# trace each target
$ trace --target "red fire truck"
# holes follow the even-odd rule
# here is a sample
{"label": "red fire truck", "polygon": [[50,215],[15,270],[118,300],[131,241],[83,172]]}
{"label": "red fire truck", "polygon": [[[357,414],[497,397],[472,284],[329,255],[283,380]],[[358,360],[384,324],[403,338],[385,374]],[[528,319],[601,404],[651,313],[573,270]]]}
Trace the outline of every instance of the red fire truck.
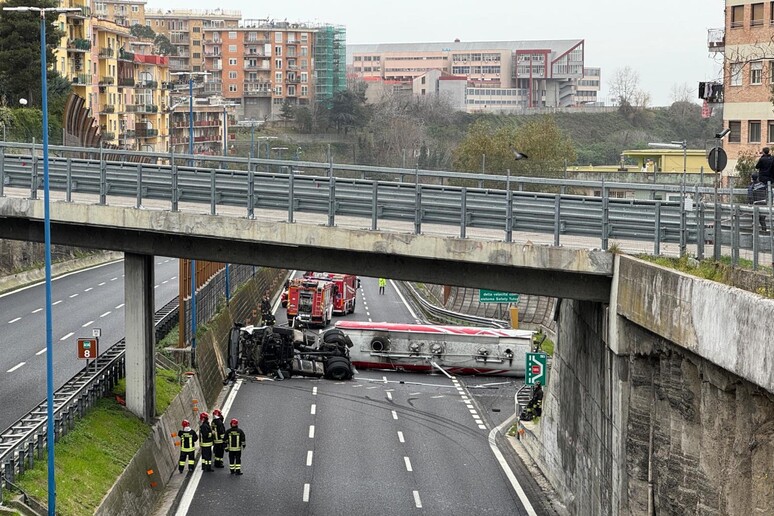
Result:
{"label": "red fire truck", "polygon": [[295,326],[316,326],[325,327],[330,323],[333,313],[333,283],[329,281],[310,278],[299,278],[291,281],[288,290],[287,314],[288,322]]}
{"label": "red fire truck", "polygon": [[354,312],[356,304],[356,296],[359,283],[357,276],[350,274],[322,273],[307,272],[305,275],[306,278],[329,281],[333,283],[334,300],[333,313],[336,315],[345,315]]}

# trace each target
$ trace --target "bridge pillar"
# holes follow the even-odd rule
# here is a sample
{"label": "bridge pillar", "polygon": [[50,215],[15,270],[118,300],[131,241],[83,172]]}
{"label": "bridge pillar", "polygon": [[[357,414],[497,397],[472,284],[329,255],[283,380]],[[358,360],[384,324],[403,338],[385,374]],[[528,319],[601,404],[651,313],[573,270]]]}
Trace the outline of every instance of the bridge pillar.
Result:
{"label": "bridge pillar", "polygon": [[154,256],[126,253],[124,261],[125,283],[126,385],[126,407],[146,422],[151,422],[155,416],[155,339],[154,316],[155,308],[154,285]]}

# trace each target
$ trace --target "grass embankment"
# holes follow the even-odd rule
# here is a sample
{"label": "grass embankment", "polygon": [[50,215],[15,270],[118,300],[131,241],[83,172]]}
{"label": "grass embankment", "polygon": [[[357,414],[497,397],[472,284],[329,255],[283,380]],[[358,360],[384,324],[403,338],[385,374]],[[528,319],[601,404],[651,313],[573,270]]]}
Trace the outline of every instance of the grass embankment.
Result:
{"label": "grass embankment", "polygon": [[[77,516],[94,513],[103,498],[150,434],[150,427],[124,407],[113,396],[100,399],[93,408],[89,410],[83,419],[76,422],[75,427],[55,444],[55,458],[57,505],[57,513],[66,516]],[[47,479],[47,453],[42,460],[36,462],[35,467],[17,478],[17,485],[29,495],[45,504],[48,496]],[[162,414],[181,389],[178,372],[169,370],[156,370],[156,414]],[[115,389],[114,394],[122,397],[126,394],[124,380]]]}

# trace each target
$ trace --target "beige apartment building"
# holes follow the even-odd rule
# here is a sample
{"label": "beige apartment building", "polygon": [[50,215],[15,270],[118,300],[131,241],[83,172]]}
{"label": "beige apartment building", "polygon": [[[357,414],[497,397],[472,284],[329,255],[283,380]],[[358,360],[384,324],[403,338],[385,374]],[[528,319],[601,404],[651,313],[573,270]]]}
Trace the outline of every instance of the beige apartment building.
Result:
{"label": "beige apartment building", "polygon": [[729,159],[729,164],[725,171],[726,175],[732,174],[740,152],[745,151],[759,151],[762,146],[774,146],[774,109],[771,98],[771,89],[774,83],[774,2],[762,2],[735,0],[726,0],[724,28],[709,30],[708,44],[710,51],[723,57],[723,83],[701,83],[699,96],[710,104],[723,103],[724,127],[731,129],[724,143]]}
{"label": "beige apartment building", "polygon": [[145,25],[145,6],[147,2],[143,0],[104,0],[94,2],[94,15],[99,18],[110,20],[123,27],[130,28],[136,24]]}
{"label": "beige apartment building", "polygon": [[[357,45],[347,46],[348,64],[352,76],[374,83],[380,80],[404,82],[411,85],[434,69],[443,73],[439,76],[431,77],[433,84],[427,87],[448,97],[452,104],[470,112],[481,111],[507,112],[531,108],[572,106],[578,104],[576,94],[578,82],[584,77],[584,40],[572,40],[462,42],[458,40],[452,42]],[[460,87],[459,78],[465,78],[465,88]],[[447,76],[454,76],[458,80],[452,80]]]}

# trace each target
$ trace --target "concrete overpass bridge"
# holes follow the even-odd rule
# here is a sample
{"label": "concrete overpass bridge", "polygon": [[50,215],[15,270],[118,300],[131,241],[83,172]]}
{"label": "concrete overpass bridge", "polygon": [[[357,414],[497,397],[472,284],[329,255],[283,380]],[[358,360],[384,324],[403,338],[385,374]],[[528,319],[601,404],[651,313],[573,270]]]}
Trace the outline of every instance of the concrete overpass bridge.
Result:
{"label": "concrete overpass bridge", "polygon": [[[524,440],[549,479],[564,493],[573,512],[587,514],[640,513],[656,502],[661,511],[698,512],[704,506],[721,515],[737,502],[749,512],[774,510],[774,495],[757,481],[765,471],[774,470],[774,356],[765,325],[751,324],[752,320],[770,320],[774,301],[753,294],[655,267],[630,257],[590,249],[537,245],[520,235],[520,242],[503,241],[501,232],[470,231],[465,237],[415,232],[413,222],[373,230],[365,222],[339,218],[339,228],[315,218],[291,222],[239,215],[202,213],[202,206],[182,205],[175,211],[145,203],[140,207],[98,203],[91,197],[51,203],[52,239],[54,243],[126,252],[127,406],[146,420],[153,416],[153,255],[160,255],[298,269],[318,269],[559,297],[557,351],[542,424],[535,428],[525,427]],[[0,200],[0,238],[43,241],[43,202],[8,190]],[[756,443],[745,448],[734,443]]]}

